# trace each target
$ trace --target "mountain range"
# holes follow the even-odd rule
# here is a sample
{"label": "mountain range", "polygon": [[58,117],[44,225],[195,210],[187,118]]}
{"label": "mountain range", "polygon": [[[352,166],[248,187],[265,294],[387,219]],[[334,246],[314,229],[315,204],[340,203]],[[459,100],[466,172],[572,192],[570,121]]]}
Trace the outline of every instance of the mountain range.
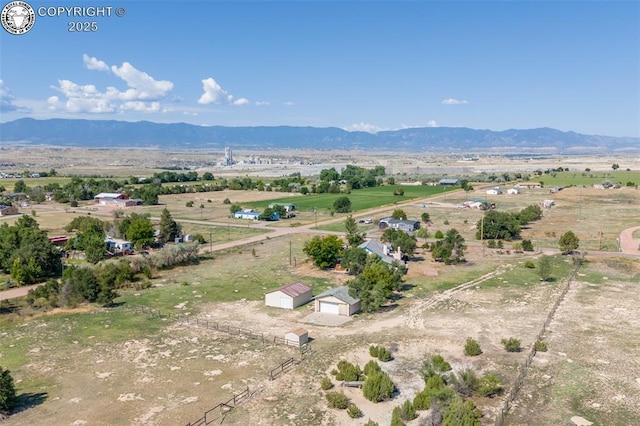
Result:
{"label": "mountain range", "polygon": [[36,145],[127,148],[134,147],[146,147],[160,149],[215,149],[229,146],[235,149],[285,149],[368,150],[410,152],[555,154],[594,154],[634,152],[640,151],[640,138],[589,135],[546,128],[496,131],[454,127],[434,127],[412,128],[374,133],[348,131],[334,127],[259,126],[255,127],[204,126],[181,123],[166,124],[145,121],[133,122],[106,120],[56,119],[38,120],[30,118],[24,118],[0,124],[0,143],[5,144],[13,143]]}

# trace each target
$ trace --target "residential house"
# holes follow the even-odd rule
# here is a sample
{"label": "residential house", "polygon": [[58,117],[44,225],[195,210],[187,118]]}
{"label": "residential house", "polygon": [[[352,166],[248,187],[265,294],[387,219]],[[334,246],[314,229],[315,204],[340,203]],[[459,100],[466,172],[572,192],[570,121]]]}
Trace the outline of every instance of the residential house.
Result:
{"label": "residential house", "polygon": [[384,262],[390,264],[395,260],[402,262],[402,254],[399,248],[394,252],[388,244],[381,243],[373,239],[371,239],[358,246],[371,254],[376,255]]}
{"label": "residential house", "polygon": [[6,216],[18,214],[18,208],[12,205],[4,205],[0,204],[0,216]]}
{"label": "residential house", "polygon": [[245,210],[236,211],[238,212],[234,213],[234,218],[242,219],[257,220],[259,219],[260,213],[252,209],[243,209]]}
{"label": "residential house", "polygon": [[114,253],[133,253],[133,243],[129,241],[118,239],[109,236],[105,236],[105,243],[109,252]]}
{"label": "residential house", "polygon": [[518,195],[520,193],[519,189],[514,187],[507,190],[507,194],[512,195]]}
{"label": "residential house", "polygon": [[541,186],[543,185],[538,182],[520,182],[513,185],[517,188],[537,189],[543,187]]}
{"label": "residential house", "polygon": [[320,312],[343,316],[350,316],[360,311],[360,307],[361,303],[359,299],[354,298],[349,295],[349,288],[345,286],[341,286],[326,291],[320,294],[315,297],[315,312]]}
{"label": "residential house", "polygon": [[293,211],[297,210],[297,206],[295,204],[281,203],[273,203],[268,205],[268,207],[272,209],[277,208],[275,207],[280,206],[284,207],[285,212],[289,213]]}
{"label": "residential house", "polygon": [[439,185],[450,186],[454,186],[459,185],[459,179],[451,178],[444,178],[439,180]]}
{"label": "residential house", "polygon": [[307,303],[312,300],[312,288],[306,285],[298,282],[299,283],[288,284],[265,294],[265,305],[275,307],[286,309],[294,309],[297,307]]}
{"label": "residential house", "polygon": [[97,204],[102,205],[108,205],[115,204],[119,200],[126,200],[129,198],[126,194],[120,193],[100,193],[94,196],[94,200]]}
{"label": "residential house", "polygon": [[488,190],[486,190],[486,194],[489,195],[497,195],[502,194],[502,189],[501,191],[500,187],[495,187]]}
{"label": "residential house", "polygon": [[379,220],[378,225],[380,229],[392,228],[406,232],[412,232],[420,228],[420,221],[410,220],[395,219],[390,217],[386,217]]}

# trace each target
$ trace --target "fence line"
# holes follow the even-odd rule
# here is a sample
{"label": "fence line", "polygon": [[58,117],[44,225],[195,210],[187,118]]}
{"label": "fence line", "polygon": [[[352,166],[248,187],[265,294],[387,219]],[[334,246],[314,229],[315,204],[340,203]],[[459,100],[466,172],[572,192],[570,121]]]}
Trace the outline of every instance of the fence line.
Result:
{"label": "fence line", "polygon": [[175,319],[177,322],[226,333],[259,341],[266,345],[296,347],[300,347],[301,356],[311,352],[310,343],[301,344],[299,342],[277,337],[271,337],[263,333],[255,332],[251,330],[207,320],[205,319],[193,318],[186,315],[174,314],[164,314],[157,309],[140,305],[128,308],[133,311],[148,314],[156,318],[160,318]]}
{"label": "fence line", "polygon": [[294,359],[295,358],[289,358],[283,362],[275,368],[271,370],[269,375],[270,379],[270,380],[274,380],[280,375],[284,373],[294,366],[296,363]]}
{"label": "fence line", "polygon": [[248,386],[245,390],[235,395],[230,399],[213,407],[205,412],[201,418],[193,422],[189,422],[186,426],[203,426],[208,425],[219,419],[221,424],[225,416],[239,405],[252,397],[256,393],[260,391],[255,391],[251,394]]}
{"label": "fence line", "polygon": [[[535,342],[531,347],[530,352],[522,366],[506,399],[501,410],[498,414],[495,424],[497,426],[503,426],[507,415],[519,391],[523,385],[525,377],[532,363],[537,351],[536,351]],[[536,341],[542,340],[560,304],[561,304],[569,290],[574,279],[580,267],[580,264],[578,264],[567,280],[565,286],[556,300],[549,313],[541,329],[536,338]]]}

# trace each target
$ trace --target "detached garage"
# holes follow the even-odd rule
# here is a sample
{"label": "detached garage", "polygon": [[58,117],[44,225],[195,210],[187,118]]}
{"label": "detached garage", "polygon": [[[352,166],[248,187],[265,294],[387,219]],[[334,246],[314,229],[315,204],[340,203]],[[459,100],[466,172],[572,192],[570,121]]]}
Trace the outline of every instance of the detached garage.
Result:
{"label": "detached garage", "polygon": [[286,309],[293,309],[311,301],[312,297],[312,288],[302,283],[294,283],[286,285],[268,293],[265,296],[265,305],[275,307]]}
{"label": "detached garage", "polygon": [[348,287],[342,286],[324,292],[315,297],[315,312],[325,313],[343,316],[350,316],[360,311],[360,300],[354,298],[350,296]]}

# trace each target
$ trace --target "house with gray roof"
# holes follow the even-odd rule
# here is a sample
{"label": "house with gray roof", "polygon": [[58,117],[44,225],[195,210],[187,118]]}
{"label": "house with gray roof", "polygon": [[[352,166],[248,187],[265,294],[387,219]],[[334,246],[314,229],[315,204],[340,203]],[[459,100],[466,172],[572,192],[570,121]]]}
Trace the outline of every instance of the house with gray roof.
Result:
{"label": "house with gray roof", "polygon": [[380,242],[374,239],[371,239],[359,245],[359,249],[360,247],[369,253],[377,256],[384,262],[390,264],[395,260],[402,261],[402,254],[400,250],[393,251],[393,248],[389,245]]}

